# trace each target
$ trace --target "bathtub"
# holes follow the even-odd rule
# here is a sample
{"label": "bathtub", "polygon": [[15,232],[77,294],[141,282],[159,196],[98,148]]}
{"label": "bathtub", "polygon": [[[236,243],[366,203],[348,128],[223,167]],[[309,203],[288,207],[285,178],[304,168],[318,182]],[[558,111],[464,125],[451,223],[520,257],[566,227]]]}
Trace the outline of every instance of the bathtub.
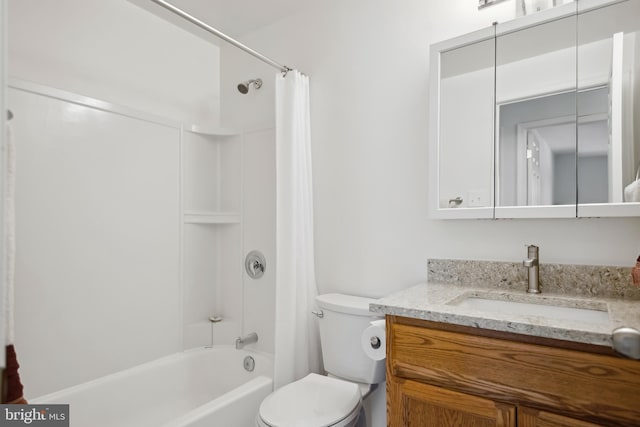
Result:
{"label": "bathtub", "polygon": [[[197,349],[175,354],[126,370],[34,399],[29,403],[40,404],[69,404],[70,427],[246,427],[255,426],[255,419],[260,403],[272,390],[273,361],[269,355],[237,349],[221,345],[220,347]],[[244,367],[244,359],[249,356],[255,361],[255,369],[249,373]]]}

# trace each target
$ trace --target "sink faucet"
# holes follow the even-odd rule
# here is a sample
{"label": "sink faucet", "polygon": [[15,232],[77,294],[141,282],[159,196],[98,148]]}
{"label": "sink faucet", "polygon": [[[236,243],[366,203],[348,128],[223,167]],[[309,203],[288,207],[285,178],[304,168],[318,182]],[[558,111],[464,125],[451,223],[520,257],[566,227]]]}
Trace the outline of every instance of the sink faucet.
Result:
{"label": "sink faucet", "polygon": [[246,345],[254,343],[258,341],[258,337],[257,333],[253,332],[244,336],[238,337],[235,341],[235,348],[238,349],[242,349]]}
{"label": "sink faucet", "polygon": [[527,293],[532,293],[536,294],[541,292],[539,286],[539,247],[534,245],[527,245],[527,258],[523,262],[524,267],[528,268],[528,282]]}

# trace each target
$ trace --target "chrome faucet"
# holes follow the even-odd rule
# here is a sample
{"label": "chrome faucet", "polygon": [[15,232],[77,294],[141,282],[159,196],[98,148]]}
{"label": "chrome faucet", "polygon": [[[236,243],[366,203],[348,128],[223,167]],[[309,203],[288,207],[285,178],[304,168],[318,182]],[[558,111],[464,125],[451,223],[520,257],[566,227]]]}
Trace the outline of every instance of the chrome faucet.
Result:
{"label": "chrome faucet", "polygon": [[524,267],[528,268],[528,282],[527,293],[537,294],[541,292],[539,286],[539,247],[534,245],[527,245],[527,258],[523,262]]}
{"label": "chrome faucet", "polygon": [[245,347],[243,346],[250,344],[255,343],[258,341],[258,337],[257,333],[253,332],[244,336],[238,337],[235,341],[235,348],[237,349],[241,349]]}

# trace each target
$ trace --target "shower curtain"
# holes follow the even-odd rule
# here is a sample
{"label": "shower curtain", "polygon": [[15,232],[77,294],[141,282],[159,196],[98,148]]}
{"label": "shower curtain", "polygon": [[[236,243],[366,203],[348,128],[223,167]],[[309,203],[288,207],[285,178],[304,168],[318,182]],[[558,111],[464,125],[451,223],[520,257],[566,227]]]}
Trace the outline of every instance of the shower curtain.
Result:
{"label": "shower curtain", "polygon": [[276,389],[300,378],[311,372],[320,372],[320,345],[316,319],[311,313],[317,293],[314,264],[313,211],[309,100],[309,81],[307,76],[295,70],[276,76],[276,213],[276,310],[274,384]]}

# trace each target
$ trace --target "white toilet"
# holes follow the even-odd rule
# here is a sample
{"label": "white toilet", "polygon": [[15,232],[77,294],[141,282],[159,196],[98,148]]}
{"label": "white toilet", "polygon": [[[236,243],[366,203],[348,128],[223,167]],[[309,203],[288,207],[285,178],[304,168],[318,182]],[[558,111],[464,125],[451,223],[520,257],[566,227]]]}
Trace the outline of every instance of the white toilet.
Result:
{"label": "white toilet", "polygon": [[363,333],[373,319],[380,318],[369,311],[369,303],[374,300],[368,298],[339,294],[325,294],[317,297],[316,302],[322,313],[318,318],[324,366],[328,376],[312,374],[285,386],[272,393],[262,402],[255,424],[260,427],[351,427],[356,425],[362,406],[362,399],[366,397],[375,385],[385,381],[385,360],[374,361],[366,355],[362,348],[361,339]]}

